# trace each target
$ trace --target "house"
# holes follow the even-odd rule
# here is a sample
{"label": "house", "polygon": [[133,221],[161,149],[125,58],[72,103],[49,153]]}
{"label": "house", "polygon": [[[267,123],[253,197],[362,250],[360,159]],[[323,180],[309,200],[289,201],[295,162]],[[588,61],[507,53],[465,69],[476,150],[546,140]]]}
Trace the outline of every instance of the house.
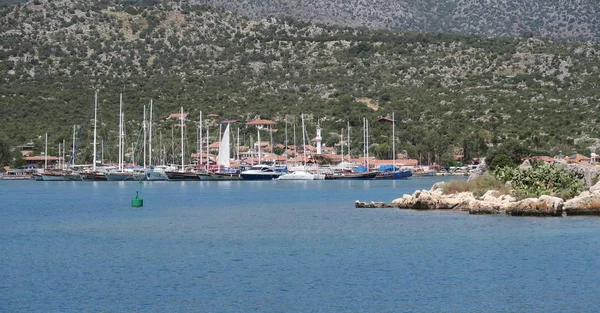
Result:
{"label": "house", "polygon": [[32,167],[39,168],[44,168],[47,161],[48,168],[51,168],[56,166],[59,161],[62,162],[62,157],[48,156],[40,155],[38,156],[28,156],[23,158],[23,160],[29,163]]}
{"label": "house", "polygon": [[548,164],[553,162],[554,158],[549,156],[536,156],[535,155],[534,160],[541,162],[544,162]]}
{"label": "house", "polygon": [[30,142],[27,143],[23,145],[17,146],[16,149],[20,152],[23,157],[31,156],[32,153],[33,155],[34,149],[34,143],[30,141]]}
{"label": "house", "polygon": [[585,156],[580,154],[573,154],[573,155],[565,157],[565,160],[569,163],[586,164],[590,164],[591,162],[591,158]]}

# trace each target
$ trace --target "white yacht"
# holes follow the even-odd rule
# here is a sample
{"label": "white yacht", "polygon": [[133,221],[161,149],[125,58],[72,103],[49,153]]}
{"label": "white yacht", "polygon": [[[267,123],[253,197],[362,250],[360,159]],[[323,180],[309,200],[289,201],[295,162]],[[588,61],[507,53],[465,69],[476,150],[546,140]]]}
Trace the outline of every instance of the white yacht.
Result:
{"label": "white yacht", "polygon": [[262,164],[252,166],[250,169],[241,172],[240,175],[244,180],[268,180],[275,179],[283,175],[286,171],[285,169],[281,169],[274,166]]}

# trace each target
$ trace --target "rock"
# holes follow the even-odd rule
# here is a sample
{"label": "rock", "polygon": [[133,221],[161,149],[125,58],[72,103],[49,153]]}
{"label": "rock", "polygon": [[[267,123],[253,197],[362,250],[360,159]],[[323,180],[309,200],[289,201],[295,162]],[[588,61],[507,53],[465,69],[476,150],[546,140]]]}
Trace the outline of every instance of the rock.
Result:
{"label": "rock", "polygon": [[386,202],[377,202],[373,201],[369,203],[358,201],[360,200],[355,200],[355,208],[386,208],[393,207],[389,204],[384,203]]}
{"label": "rock", "polygon": [[467,180],[469,181],[477,178],[483,175],[487,170],[487,165],[485,159],[486,158],[482,158],[480,164],[474,169],[470,171],[469,176]]}
{"label": "rock", "polygon": [[355,200],[355,208],[365,208],[367,204],[364,202],[358,201],[360,200]]}
{"label": "rock", "polygon": [[506,214],[513,216],[562,216],[564,201],[560,198],[548,196],[542,196],[539,198],[529,198],[516,202],[512,202],[505,210]]}
{"label": "rock", "polygon": [[592,194],[600,194],[600,181],[598,182],[592,186],[590,187],[589,192]]}
{"label": "rock", "polygon": [[598,179],[600,177],[600,173],[597,168],[590,166],[586,166],[578,164],[572,163],[574,164],[570,164],[562,165],[569,171],[574,173],[581,179],[585,189],[590,189]]}
{"label": "rock", "polygon": [[514,196],[509,195],[502,195],[498,198],[500,201],[507,202],[513,202],[517,200],[513,197]]}
{"label": "rock", "polygon": [[446,183],[444,182],[438,182],[434,183],[430,190],[430,191],[443,190],[443,185]]}
{"label": "rock", "polygon": [[499,192],[496,190],[488,190],[481,198],[481,200],[486,201],[498,201]]}
{"label": "rock", "polygon": [[527,170],[532,168],[532,166],[529,160],[527,159],[525,160],[524,160],[522,164],[517,167],[522,170]]}
{"label": "rock", "polygon": [[498,214],[503,212],[506,206],[506,204],[502,202],[498,201],[475,200],[470,203],[469,214]]}
{"label": "rock", "polygon": [[462,192],[456,194],[446,195],[441,198],[438,204],[438,209],[449,209],[459,211],[468,211],[471,206],[471,202],[477,201],[471,192]]}
{"label": "rock", "polygon": [[586,195],[581,195],[569,200],[564,203],[564,207],[565,211],[568,216],[583,215],[600,215],[600,194],[588,194]]}

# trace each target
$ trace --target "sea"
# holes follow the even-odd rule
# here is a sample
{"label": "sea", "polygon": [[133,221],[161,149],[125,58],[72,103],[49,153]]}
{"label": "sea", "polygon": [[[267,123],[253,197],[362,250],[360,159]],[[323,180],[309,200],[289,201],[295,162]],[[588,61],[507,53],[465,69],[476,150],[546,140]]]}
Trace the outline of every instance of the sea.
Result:
{"label": "sea", "polygon": [[[533,218],[498,215],[470,215],[464,212],[385,209],[356,209],[354,200],[387,202],[419,189],[429,189],[436,181],[452,179],[447,177],[412,178],[407,180],[385,181],[270,181],[166,182],[68,182],[0,181],[0,312],[600,312],[600,217]],[[143,208],[130,207],[136,191],[144,202]]]}

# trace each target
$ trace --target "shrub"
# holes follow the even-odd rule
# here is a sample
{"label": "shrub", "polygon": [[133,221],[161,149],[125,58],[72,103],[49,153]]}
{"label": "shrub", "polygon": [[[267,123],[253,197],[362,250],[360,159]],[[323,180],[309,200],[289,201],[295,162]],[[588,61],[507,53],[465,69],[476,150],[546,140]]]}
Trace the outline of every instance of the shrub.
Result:
{"label": "shrub", "polygon": [[444,194],[450,194],[464,192],[472,192],[476,196],[481,196],[490,190],[496,190],[500,195],[509,194],[511,189],[507,187],[504,182],[498,179],[492,175],[487,173],[475,179],[467,181],[450,181],[445,183],[442,188]]}
{"label": "shrub", "polygon": [[491,160],[489,166],[492,171],[496,170],[498,168],[513,168],[517,165],[514,162],[508,155],[502,153],[500,154],[496,154]]}
{"label": "shrub", "polygon": [[544,195],[556,196],[565,199],[569,199],[577,195],[583,190],[583,186],[577,175],[562,167],[539,163],[528,169],[522,169],[505,167],[497,168],[493,172],[495,177],[503,182],[510,181],[513,189],[517,192],[519,197],[537,197]]}

